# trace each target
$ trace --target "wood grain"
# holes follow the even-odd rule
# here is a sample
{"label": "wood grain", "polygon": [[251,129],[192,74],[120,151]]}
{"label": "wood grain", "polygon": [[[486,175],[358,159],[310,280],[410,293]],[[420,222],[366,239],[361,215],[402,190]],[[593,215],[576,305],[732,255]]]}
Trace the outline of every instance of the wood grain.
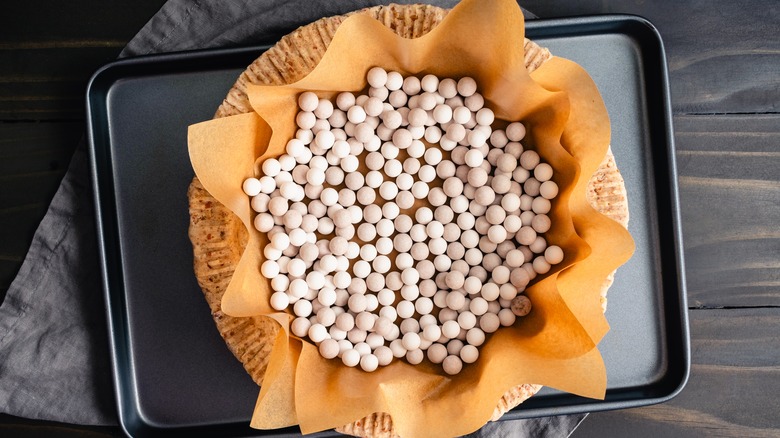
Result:
{"label": "wood grain", "polygon": [[42,46],[35,44],[21,44],[10,49],[8,43],[0,45],[0,120],[48,120],[83,119],[85,110],[83,97],[89,78],[101,66],[115,59],[122,47],[73,47],[59,48],[56,43],[50,42]]}
{"label": "wood grain", "polygon": [[64,2],[48,0],[28,0],[17,2],[3,2],[3,13],[0,17],[0,42],[30,42],[65,41],[74,39],[92,41],[98,40],[121,41],[128,41],[163,4],[166,0],[113,0],[109,2],[101,0],[80,0],[73,2]]}
{"label": "wood grain", "polygon": [[0,243],[0,304],[3,299],[9,286],[19,269],[39,223],[47,210],[48,205],[68,167],[74,148],[84,133],[84,124],[79,122],[48,123],[0,123]]}
{"label": "wood grain", "polygon": [[628,410],[591,414],[571,437],[578,438],[613,436],[652,437],[695,437],[708,436],[731,437],[777,437],[779,422],[776,414],[780,411],[780,363],[776,354],[780,349],[780,308],[766,309],[694,310],[690,312],[692,341],[692,369],[690,381],[680,395],[665,404]]}
{"label": "wood grain", "polygon": [[84,118],[84,92],[89,77],[102,65],[116,58],[122,48],[162,5],[165,0],[114,0],[109,2],[98,0],[81,0],[74,2],[59,2],[48,0],[30,0],[17,2],[4,2],[0,18],[0,120],[80,120]]}
{"label": "wood grain", "polygon": [[659,31],[665,45],[671,78],[672,103],[675,113],[697,114],[744,113],[771,113],[780,111],[780,40],[777,36],[780,29],[780,8],[776,2],[763,0],[729,1],[692,0],[682,2],[666,0],[640,0],[636,1],[612,0],[523,0],[522,5],[544,18],[590,14],[623,13],[643,16],[653,23]]}
{"label": "wood grain", "polygon": [[[707,152],[720,151],[731,153],[745,152],[750,153],[777,153],[780,142],[780,127],[778,121],[778,114],[751,114],[747,115],[739,114],[724,114],[710,117],[679,115],[674,118],[675,136],[678,150],[694,152],[699,151]],[[740,169],[753,173],[752,169]]]}
{"label": "wood grain", "polygon": [[694,307],[780,306],[780,182],[780,115],[720,115],[716,116],[679,116],[675,118],[677,153],[683,223],[684,243],[688,277],[689,304]]}

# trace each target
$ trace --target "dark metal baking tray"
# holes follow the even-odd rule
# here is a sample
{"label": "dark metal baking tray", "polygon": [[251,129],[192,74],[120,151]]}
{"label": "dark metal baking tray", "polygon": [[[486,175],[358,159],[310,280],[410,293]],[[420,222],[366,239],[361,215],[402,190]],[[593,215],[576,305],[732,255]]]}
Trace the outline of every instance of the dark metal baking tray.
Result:
{"label": "dark metal baking tray", "polygon": [[[142,57],[114,62],[97,71],[89,84],[87,100],[90,148],[102,269],[119,415],[124,432],[134,436],[183,434],[216,435],[297,435],[298,428],[262,432],[247,428],[258,390],[219,336],[192,270],[191,246],[187,236],[188,216],[186,189],[193,175],[188,158],[186,135],[189,124],[209,119],[240,72],[267,46]],[[546,388],[502,418],[512,419],[643,406],[666,401],[682,390],[689,373],[689,339],[676,173],[666,62],[662,42],[656,29],[645,19],[623,15],[528,21],[527,35],[559,56],[575,60],[589,71],[602,93],[611,118],[613,151],[626,183],[630,205],[630,230],[638,248],[630,261],[619,270],[609,293],[607,316],[612,328],[600,345],[608,372],[608,389],[605,401],[586,399]]]}

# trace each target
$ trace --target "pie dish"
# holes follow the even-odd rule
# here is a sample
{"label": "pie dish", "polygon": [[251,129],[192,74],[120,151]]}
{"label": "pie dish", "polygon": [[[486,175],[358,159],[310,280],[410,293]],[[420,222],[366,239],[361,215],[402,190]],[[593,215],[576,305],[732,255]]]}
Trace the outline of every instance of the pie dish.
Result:
{"label": "pie dish", "polygon": [[[228,347],[241,362],[257,384],[262,385],[271,347],[278,331],[278,325],[266,317],[233,317],[222,312],[221,299],[246,244],[248,235],[240,220],[206,191],[196,176],[188,192],[190,204],[190,238],[193,245],[195,274],[207,300],[217,327]],[[338,27],[348,15],[325,18],[300,28],[283,38],[273,47],[264,53],[242,73],[215,114],[215,118],[237,115],[252,111],[246,92],[247,84],[277,85],[294,82],[308,74],[322,57]],[[586,199],[598,211],[626,227],[628,219],[628,206],[624,184],[612,154],[608,152],[596,173],[590,178]],[[408,38],[420,37],[435,27],[447,14],[448,10],[426,5],[389,5],[365,9],[352,14],[365,14],[378,20],[398,35]],[[377,413],[337,429],[341,432],[358,436],[394,436],[391,417],[383,413]],[[523,384],[509,390],[498,403],[491,419],[495,420],[537,392],[541,386],[534,384]],[[526,68],[531,72],[552,57],[549,51],[526,39],[524,43]],[[601,287],[602,307],[606,307],[606,293],[613,279],[610,275]]]}

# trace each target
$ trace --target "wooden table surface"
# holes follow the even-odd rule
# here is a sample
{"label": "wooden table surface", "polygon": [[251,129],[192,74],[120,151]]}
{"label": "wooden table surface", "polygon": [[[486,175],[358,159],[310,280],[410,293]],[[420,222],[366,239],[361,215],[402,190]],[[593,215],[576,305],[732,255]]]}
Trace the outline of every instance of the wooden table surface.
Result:
{"label": "wooden table surface", "polygon": [[[543,18],[609,13],[627,13],[643,16],[655,24],[663,38],[669,63],[680,188],[691,331],[692,369],[688,386],[673,401],[650,407],[591,414],[572,435],[577,438],[612,436],[727,436],[780,437],[780,178],[780,3],[773,0],[731,1],[686,0],[527,0],[521,4]],[[4,4],[0,17],[0,259],[0,299],[3,298],[24,257],[35,230],[68,165],[70,155],[85,130],[84,92],[87,79],[98,67],[114,59],[125,44],[161,6],[165,0],[79,0],[75,2],[28,0]],[[111,436],[120,434],[119,428],[93,428],[33,421],[0,414],[0,435],[29,436],[47,433],[62,436]]]}

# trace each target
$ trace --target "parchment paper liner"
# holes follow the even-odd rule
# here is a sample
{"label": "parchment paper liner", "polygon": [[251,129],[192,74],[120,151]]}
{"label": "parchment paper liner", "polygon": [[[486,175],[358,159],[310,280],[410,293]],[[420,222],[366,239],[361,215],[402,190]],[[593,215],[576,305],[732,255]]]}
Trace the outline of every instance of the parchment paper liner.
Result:
{"label": "parchment paper liner", "polygon": [[[604,365],[596,346],[608,329],[599,304],[599,289],[605,278],[629,257],[634,246],[628,233],[619,225],[594,211],[584,199],[588,178],[598,166],[609,145],[609,122],[596,87],[580,66],[555,57],[529,76],[523,64],[523,20],[518,6],[510,0],[485,3],[467,0],[460,4],[431,33],[413,40],[401,39],[369,17],[353,16],[342,23],[325,55],[313,72],[292,86],[250,87],[249,96],[255,112],[193,125],[190,130],[190,151],[194,169],[206,189],[241,218],[249,231],[249,242],[221,304],[225,313],[236,316],[268,315],[281,325],[251,424],[258,428],[274,428],[299,423],[304,433],[340,426],[374,412],[390,412],[396,432],[403,436],[459,435],[475,430],[487,421],[498,399],[509,388],[523,382],[535,382],[589,397],[603,398],[606,382]],[[313,345],[286,334],[290,315],[271,311],[267,301],[270,288],[258,271],[266,238],[252,229],[249,202],[240,189],[242,179],[254,174],[256,157],[278,156],[294,131],[295,97],[302,90],[316,90],[321,97],[333,97],[337,91],[364,89],[364,73],[375,64],[407,74],[432,73],[447,77],[473,76],[499,118],[524,121],[530,129],[527,141],[554,167],[561,191],[551,214],[555,226],[547,235],[549,241],[565,248],[565,262],[526,291],[535,305],[533,313],[511,328],[499,330],[481,349],[481,359],[456,377],[447,377],[429,363],[414,367],[400,361],[371,374],[322,359]]]}

